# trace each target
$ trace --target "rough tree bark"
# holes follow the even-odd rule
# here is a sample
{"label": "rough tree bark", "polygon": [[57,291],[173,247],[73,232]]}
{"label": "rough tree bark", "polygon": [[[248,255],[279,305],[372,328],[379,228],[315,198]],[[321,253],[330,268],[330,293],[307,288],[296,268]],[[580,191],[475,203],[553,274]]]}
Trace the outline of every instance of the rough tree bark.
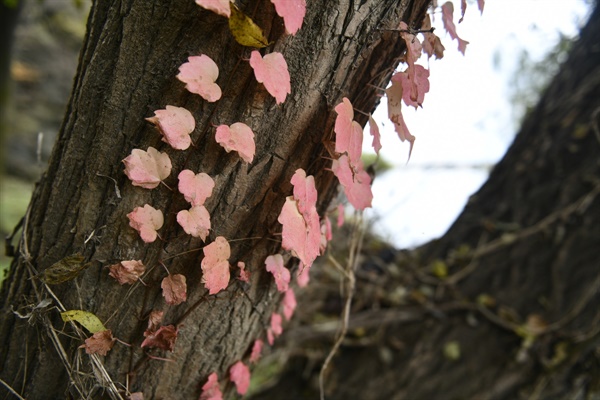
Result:
{"label": "rough tree bark", "polygon": [[[332,140],[333,108],[346,95],[359,110],[371,111],[405,47],[394,30],[401,20],[418,27],[429,2],[424,0],[309,1],[303,28],[296,37],[285,35],[282,22],[269,1],[241,2],[240,7],[253,17],[274,43],[269,49],[284,53],[292,79],[292,95],[279,107],[255,79],[247,61],[249,50],[235,43],[229,32],[226,19],[196,6],[192,0],[128,0],[93,2],[71,100],[46,173],[37,186],[28,211],[18,255],[3,286],[0,322],[0,375],[5,384],[27,399],[60,398],[122,398],[126,391],[143,391],[146,398],[197,399],[202,384],[213,370],[223,378],[232,363],[245,357],[253,340],[263,334],[270,314],[281,302],[271,278],[263,271],[264,257],[279,250],[277,217],[286,196],[291,193],[290,176],[300,167],[316,177],[321,213],[338,190],[328,165],[326,144]],[[225,292],[210,297],[200,282],[201,243],[184,234],[175,219],[176,212],[188,207],[182,197],[164,187],[150,191],[132,186],[124,175],[122,161],[133,149],[153,146],[169,153],[176,172],[186,168],[211,174],[217,185],[207,204],[213,228],[210,240],[219,235],[233,240],[231,261],[244,260],[253,273],[251,286],[232,283]],[[83,337],[61,321],[57,307],[82,309],[95,313],[118,338],[132,345],[131,349],[118,344],[103,360],[85,355],[79,348]],[[184,152],[174,151],[161,142],[156,130],[143,119],[167,104],[182,106],[192,111],[197,121],[193,148]],[[187,92],[175,76],[188,55],[208,54],[219,66],[224,98],[212,105]],[[170,363],[147,358],[139,347],[150,310],[164,309],[166,323],[181,324],[181,331]],[[215,142],[213,124],[246,122],[256,133],[257,154],[251,166],[241,162],[235,154],[227,154]],[[163,210],[166,217],[160,240],[146,246],[128,225],[127,212],[146,203]],[[77,251],[95,263],[73,281],[47,287],[34,275]],[[120,286],[109,278],[105,266],[117,260],[141,259],[151,270],[143,285],[138,283],[131,289]],[[188,301],[181,306],[165,307],[159,283],[166,274],[161,262],[173,273],[184,273],[188,282]],[[175,172],[165,181],[172,189],[178,185]],[[43,299],[51,299],[52,305],[35,309]],[[21,319],[13,311],[31,316]],[[9,393],[3,385],[0,394]]]}
{"label": "rough tree bark", "polygon": [[[600,8],[596,8],[559,72],[545,92],[536,108],[529,114],[508,153],[494,169],[488,181],[471,199],[458,219],[443,237],[411,252],[386,249],[367,252],[357,272],[358,283],[354,313],[350,319],[350,332],[326,376],[327,399],[597,399],[600,395],[600,46]],[[306,314],[303,323],[283,334],[287,344],[278,356],[287,355],[287,368],[271,388],[253,396],[257,399],[284,399],[289,392],[299,393],[296,398],[318,397],[317,374],[338,324],[312,322]],[[318,293],[305,293],[304,305],[322,318],[338,314],[339,284],[334,282],[318,305],[306,303]],[[324,282],[331,281],[330,274],[320,280],[319,293],[326,293]],[[449,275],[442,277],[447,266]]]}

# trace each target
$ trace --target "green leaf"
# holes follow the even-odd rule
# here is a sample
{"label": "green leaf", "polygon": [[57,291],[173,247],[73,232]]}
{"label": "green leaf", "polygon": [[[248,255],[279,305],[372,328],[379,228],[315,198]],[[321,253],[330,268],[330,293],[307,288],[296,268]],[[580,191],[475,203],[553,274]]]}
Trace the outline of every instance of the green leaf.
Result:
{"label": "green leaf", "polygon": [[64,322],[75,321],[79,323],[91,333],[93,334],[99,332],[107,330],[102,323],[99,318],[92,313],[86,311],[80,310],[68,310],[70,311],[61,312],[61,317]]}

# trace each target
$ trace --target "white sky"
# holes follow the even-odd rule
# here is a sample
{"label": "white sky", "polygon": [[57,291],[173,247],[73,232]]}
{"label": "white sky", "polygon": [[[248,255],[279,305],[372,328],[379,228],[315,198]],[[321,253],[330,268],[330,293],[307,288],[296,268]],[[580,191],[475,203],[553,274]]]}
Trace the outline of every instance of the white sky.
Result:
{"label": "white sky", "polygon": [[[393,170],[376,178],[373,187],[374,198],[373,209],[366,212],[368,218],[376,220],[375,229],[383,237],[400,247],[414,246],[443,234],[461,211],[469,196],[475,192],[487,178],[488,170],[467,167],[474,164],[494,164],[502,157],[518,129],[509,100],[509,86],[517,66],[517,58],[524,47],[535,61],[541,59],[559,39],[559,31],[570,37],[576,35],[586,18],[589,6],[582,0],[487,0],[481,17],[476,5],[470,2],[463,22],[457,25],[457,32],[460,37],[470,42],[464,57],[458,52],[456,42],[451,40],[443,28],[440,14],[436,15],[434,26],[446,49],[443,60],[430,61],[430,91],[425,97],[423,108],[416,111],[403,105],[403,115],[411,133],[417,137],[410,162],[405,166],[409,144],[400,142],[387,118],[386,99],[374,114],[382,134],[382,156],[397,165]],[[453,169],[423,168],[427,166],[449,164],[459,166]],[[365,152],[370,148],[371,138],[365,129]],[[455,24],[461,11],[459,1],[455,0]],[[494,53],[501,54],[500,64],[494,67]],[[427,67],[427,61],[424,57],[419,63]]]}

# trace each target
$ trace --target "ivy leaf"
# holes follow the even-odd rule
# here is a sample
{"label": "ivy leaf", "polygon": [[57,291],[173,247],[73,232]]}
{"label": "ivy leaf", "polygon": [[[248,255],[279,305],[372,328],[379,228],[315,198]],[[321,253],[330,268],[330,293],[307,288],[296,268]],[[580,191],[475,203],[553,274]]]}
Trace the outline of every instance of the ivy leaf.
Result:
{"label": "ivy leaf", "polygon": [[310,278],[309,274],[310,270],[311,269],[307,267],[301,262],[300,261],[298,268],[296,279],[297,282],[299,287],[305,287],[309,282]]}
{"label": "ivy leaf", "polygon": [[[440,59],[443,58],[445,48],[442,44],[440,38],[435,34],[431,32],[424,32],[423,34],[425,39],[422,44],[423,50],[429,58],[435,54],[436,59]],[[425,14],[425,17],[421,27],[422,30],[428,30],[432,27],[431,23],[431,19],[429,14]]]}
{"label": "ivy leaf", "polygon": [[126,216],[129,218],[129,225],[138,231],[143,241],[147,243],[150,243],[155,241],[157,237],[157,230],[163,227],[164,219],[162,211],[155,209],[151,206],[147,204],[142,207],[137,207]]}
{"label": "ivy leaf", "polygon": [[117,264],[109,265],[109,276],[110,276],[117,280],[120,285],[127,284],[133,284],[143,275],[145,271],[145,267],[141,260],[132,260],[128,261],[122,261]]}
{"label": "ivy leaf", "polygon": [[[305,219],[299,211],[297,206],[297,202],[292,196],[288,196],[279,216],[278,220],[282,225],[282,247],[287,250],[291,251],[293,256],[298,258],[307,265],[311,264],[314,259],[311,255],[315,249],[307,249],[307,229]],[[318,253],[318,243],[316,252]]]}
{"label": "ivy leaf", "polygon": [[332,229],[331,222],[328,217],[324,217],[321,222],[321,236],[320,249],[320,255],[323,255],[325,252],[329,241],[331,241],[332,237]]}
{"label": "ivy leaf", "polygon": [[187,297],[187,292],[186,279],[184,275],[178,274],[172,275],[170,274],[162,280],[161,286],[165,300],[169,305],[177,305],[182,303],[186,301]]}
{"label": "ivy leaf", "polygon": [[142,342],[141,347],[159,348],[164,350],[173,351],[175,343],[177,338],[178,332],[178,328],[172,325],[168,325],[166,326],[162,326],[157,330],[153,332],[145,331],[143,335],[147,338]]}
{"label": "ivy leaf", "polygon": [[401,105],[403,94],[403,89],[401,84],[396,81],[392,81],[392,85],[386,91],[386,95],[388,99],[388,116],[393,124],[398,135],[401,141],[408,140],[410,143],[409,158],[413,148],[415,138],[408,129],[402,115],[401,109]]}
{"label": "ivy leaf", "polygon": [[195,120],[191,113],[185,108],[167,105],[166,109],[156,110],[154,117],[146,118],[147,121],[157,126],[163,136],[162,140],[170,145],[175,149],[182,150],[189,148],[191,141],[190,135],[195,128]]}
{"label": "ivy leaf", "polygon": [[214,12],[225,17],[229,18],[231,13],[230,8],[230,0],[195,0],[196,4],[206,9]]}
{"label": "ivy leaf", "polygon": [[362,150],[363,134],[361,126],[357,122],[353,120],[354,114],[353,108],[351,103],[345,96],[342,102],[335,107],[337,114],[334,130],[336,134],[335,145],[335,151],[340,154],[347,153],[352,163],[359,160],[361,156]]}
{"label": "ivy leaf", "polygon": [[[442,20],[444,27],[452,39],[457,40],[458,44],[458,50],[464,55],[469,42],[464,40],[459,37],[456,31],[456,27],[453,21],[453,17],[454,7],[452,2],[448,1],[442,5]],[[482,10],[482,7],[479,8]]]}
{"label": "ivy leaf", "polygon": [[275,338],[281,335],[283,330],[282,325],[282,316],[276,313],[272,313],[270,326],[267,330],[267,337],[269,345],[273,345]]}
{"label": "ivy leaf", "polygon": [[301,28],[306,12],[306,0],[270,0],[275,5],[275,9],[278,15],[284,19],[284,22],[287,32],[293,35]]}
{"label": "ivy leaf", "polygon": [[251,353],[249,360],[252,363],[256,363],[260,359],[264,343],[261,339],[256,339],[253,345]]}
{"label": "ivy leaf", "polygon": [[202,392],[200,396],[199,400],[223,400],[222,393],[219,386],[217,374],[213,372],[209,376],[207,381],[202,387]]}
{"label": "ivy leaf", "polygon": [[85,344],[80,346],[79,348],[85,348],[86,354],[98,354],[104,356],[112,349],[116,340],[113,336],[111,330],[105,330],[94,333],[92,337],[86,339]]}
{"label": "ivy leaf", "polygon": [[371,115],[369,115],[369,120],[370,134],[373,138],[372,142],[372,146],[376,153],[377,154],[379,154],[379,152],[382,146],[381,144],[380,133],[378,125]]}
{"label": "ivy leaf", "polygon": [[161,152],[150,146],[146,152],[140,149],[133,149],[130,155],[123,160],[125,167],[125,173],[132,182],[133,186],[139,186],[148,189],[152,189],[157,187],[159,183],[170,175],[172,166],[170,158],[166,153]]}
{"label": "ivy leaf", "polygon": [[287,94],[291,93],[290,77],[287,64],[282,54],[277,52],[270,53],[262,57],[259,52],[255,50],[251,54],[249,62],[254,71],[255,76],[257,81],[264,84],[267,91],[276,99],[276,103],[280,104],[285,101]]}
{"label": "ivy leaf", "polygon": [[294,291],[290,288],[285,292],[283,302],[283,313],[285,318],[289,321],[293,315],[294,312],[297,305],[296,297],[295,296]]}
{"label": "ivy leaf", "polygon": [[230,380],[235,384],[238,394],[243,395],[247,392],[250,384],[250,369],[241,361],[239,361],[230,368]]}
{"label": "ivy leaf", "polygon": [[204,257],[201,263],[203,274],[202,280],[211,295],[217,293],[222,290],[227,288],[230,278],[229,264],[228,260],[230,256],[230,248],[229,244],[225,238],[221,236],[218,236],[213,243],[203,247]]}
{"label": "ivy leaf", "polygon": [[[403,72],[397,72],[391,77],[392,82],[400,83],[402,87],[402,97],[406,105],[417,108],[422,105],[425,95],[430,89],[429,79],[430,72],[421,65],[415,64],[414,67],[414,73],[410,74],[408,69]],[[411,81],[410,76],[413,76],[414,80]]]}
{"label": "ivy leaf", "polygon": [[238,152],[241,158],[248,163],[252,162],[255,152],[254,134],[249,126],[243,123],[237,122],[230,126],[224,125],[217,126],[215,139],[228,153],[233,150]]}
{"label": "ivy leaf", "polygon": [[285,292],[288,288],[291,276],[289,270],[284,266],[283,257],[279,254],[268,256],[265,261],[266,270],[271,273],[274,277],[278,291]]}
{"label": "ivy leaf", "polygon": [[81,310],[68,310],[70,311],[61,312],[61,317],[64,322],[75,321],[79,323],[91,333],[93,334],[99,332],[107,330],[97,316],[90,312],[85,311]]}
{"label": "ivy leaf", "polygon": [[179,68],[179,74],[175,77],[186,84],[186,89],[191,92],[199,95],[209,102],[215,102],[221,98],[222,94],[220,87],[215,83],[219,74],[219,70],[217,64],[209,57],[203,54],[199,56],[190,56],[187,63],[182,64]]}
{"label": "ivy leaf", "polygon": [[177,213],[177,221],[187,234],[189,234],[194,237],[199,237],[204,243],[211,227],[210,216],[207,210],[204,206],[194,206],[187,210],[182,210]]}
{"label": "ivy leaf", "polygon": [[188,201],[193,206],[200,206],[204,204],[207,198],[211,196],[215,185],[214,181],[210,176],[205,173],[193,174],[195,173],[187,169],[180,172],[178,176],[179,181],[178,188],[179,192],[183,194],[186,201]]}
{"label": "ivy leaf", "polygon": [[262,30],[251,18],[246,15],[233,3],[231,3],[231,14],[229,20],[229,27],[232,34],[236,41],[241,45],[250,47],[261,48],[268,46],[270,44],[265,37]]}
{"label": "ivy leaf", "polygon": [[349,202],[358,210],[363,210],[371,205],[373,197],[371,189],[371,179],[367,172],[363,169],[362,163],[360,159],[356,166],[351,166],[347,156],[343,155],[338,159],[333,161],[332,170],[337,177],[344,188],[344,191]]}

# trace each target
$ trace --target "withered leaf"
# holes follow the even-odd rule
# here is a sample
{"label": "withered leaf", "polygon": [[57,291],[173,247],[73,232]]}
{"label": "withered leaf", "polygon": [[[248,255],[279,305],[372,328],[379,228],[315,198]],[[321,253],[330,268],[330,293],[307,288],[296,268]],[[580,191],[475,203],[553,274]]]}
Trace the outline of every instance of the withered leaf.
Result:
{"label": "withered leaf", "polygon": [[68,256],[55,263],[49,267],[40,274],[40,279],[47,284],[54,285],[62,283],[76,278],[78,274],[91,265],[91,263],[84,263],[84,256],[78,253]]}

